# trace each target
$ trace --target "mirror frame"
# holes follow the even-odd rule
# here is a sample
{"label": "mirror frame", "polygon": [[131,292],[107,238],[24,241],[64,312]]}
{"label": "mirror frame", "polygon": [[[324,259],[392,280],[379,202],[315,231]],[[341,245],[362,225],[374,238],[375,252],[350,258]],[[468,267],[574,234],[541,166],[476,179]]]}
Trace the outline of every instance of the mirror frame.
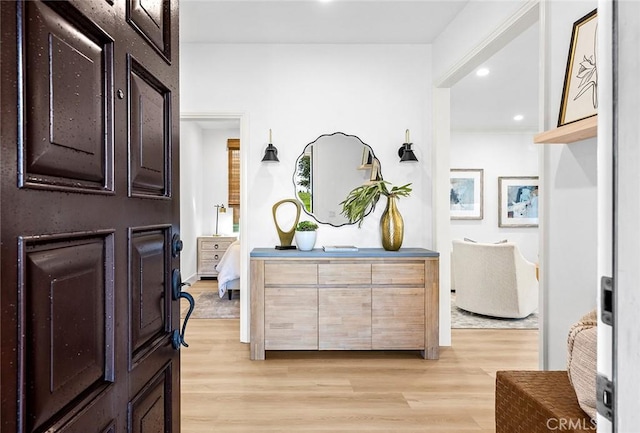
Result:
{"label": "mirror frame", "polygon": [[[333,132],[335,133],[322,134],[314,140],[306,145],[304,147],[301,153],[295,160],[294,172],[292,177],[292,181],[294,188],[294,197],[301,204],[302,210],[320,224],[325,224],[335,227],[339,227],[356,224],[358,222],[352,222],[346,221],[340,224],[336,224],[326,221],[322,221],[313,213],[307,210],[305,205],[300,198],[298,194],[298,185],[296,182],[298,175],[298,167],[301,159],[309,147],[317,143],[322,138],[340,135],[346,137],[351,137],[357,139],[363,146],[368,147],[372,162],[376,165],[376,180],[383,180],[380,161],[375,155],[373,148],[368,144],[362,141],[358,136],[341,132]],[[372,208],[365,216],[365,218],[372,213],[374,209]],[[348,191],[344,198],[346,199]]]}

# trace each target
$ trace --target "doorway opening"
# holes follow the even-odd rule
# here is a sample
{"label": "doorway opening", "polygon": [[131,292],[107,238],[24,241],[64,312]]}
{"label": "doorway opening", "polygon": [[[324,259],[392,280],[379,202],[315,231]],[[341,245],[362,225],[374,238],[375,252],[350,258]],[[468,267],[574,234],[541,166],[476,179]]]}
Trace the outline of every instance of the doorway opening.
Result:
{"label": "doorway opening", "polygon": [[[246,317],[248,300],[242,287],[247,282],[238,277],[243,274],[242,251],[242,212],[246,207],[246,194],[243,190],[242,174],[244,165],[243,138],[243,114],[182,114],[181,119],[181,196],[180,200],[182,233],[184,247],[181,258],[181,271],[184,281],[192,284],[191,290],[196,300],[196,308],[192,318],[237,318]],[[247,333],[240,319],[240,337]]]}
{"label": "doorway opening", "polygon": [[[501,26],[500,30],[481,42],[456,64],[455,68],[436,81],[434,92],[435,140],[438,145],[434,157],[435,213],[434,235],[437,250],[441,252],[441,330],[441,342],[450,341],[451,318],[453,309],[451,288],[453,279],[450,253],[453,239],[464,238],[490,243],[501,241],[505,239],[524,244],[525,256],[529,261],[537,261],[537,253],[539,246],[538,236],[521,228],[503,228],[499,226],[499,197],[498,178],[526,173],[533,176],[542,176],[539,160],[539,150],[533,144],[533,134],[540,130],[538,115],[540,111],[538,84],[539,57],[538,38],[539,5],[536,3],[520,10]],[[475,75],[476,70],[500,57],[502,52],[518,54],[516,60],[528,55],[527,60],[535,60],[532,83],[520,83],[524,90],[530,90],[524,86],[534,87],[532,107],[526,117],[535,119],[528,127],[508,131],[504,128],[487,128],[488,120],[483,120],[479,112],[486,113],[497,112],[491,109],[491,104],[498,104],[509,95],[510,90],[498,88],[489,98],[478,98],[485,106],[478,108],[464,102],[479,96],[467,92],[480,92],[482,88],[473,89],[468,82],[482,78]],[[481,219],[471,220],[451,220],[451,169],[483,169],[484,182],[483,191],[483,215]],[[509,149],[514,158],[526,158],[522,166],[513,172],[513,162],[498,160],[506,156],[497,146]],[[516,46],[525,40],[535,42],[532,52],[522,53]],[[463,117],[477,121],[475,126],[460,129],[458,120]],[[512,151],[508,143],[518,142],[525,151],[526,157]],[[540,290],[539,311],[543,305],[542,289]],[[514,112],[509,117],[509,122],[518,113]],[[512,70],[507,72],[512,78],[515,74]]]}

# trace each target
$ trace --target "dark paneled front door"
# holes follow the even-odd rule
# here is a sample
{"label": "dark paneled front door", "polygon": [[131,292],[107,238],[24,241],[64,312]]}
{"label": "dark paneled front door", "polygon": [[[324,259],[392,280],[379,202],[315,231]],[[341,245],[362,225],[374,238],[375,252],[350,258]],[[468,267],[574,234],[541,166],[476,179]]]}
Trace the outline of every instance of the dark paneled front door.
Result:
{"label": "dark paneled front door", "polygon": [[0,93],[1,105],[0,275],[1,389],[0,428],[2,432],[139,432],[144,433],[179,432],[179,351],[172,346],[172,333],[179,328],[179,301],[172,296],[172,271],[179,267],[179,251],[172,251],[172,239],[179,232],[178,89],[178,0],[99,0],[45,1],[0,2],[2,40]]}

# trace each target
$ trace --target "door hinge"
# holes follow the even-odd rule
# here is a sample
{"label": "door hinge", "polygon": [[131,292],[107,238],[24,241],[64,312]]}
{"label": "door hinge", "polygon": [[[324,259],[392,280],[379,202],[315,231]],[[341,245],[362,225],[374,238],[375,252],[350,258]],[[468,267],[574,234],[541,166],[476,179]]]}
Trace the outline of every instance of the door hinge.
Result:
{"label": "door hinge", "polygon": [[611,326],[613,325],[613,282],[613,278],[604,276],[601,279],[601,318],[602,322]]}
{"label": "door hinge", "polygon": [[606,377],[598,373],[596,383],[596,394],[597,392],[596,408],[598,413],[613,423],[614,407],[614,388],[613,383]]}

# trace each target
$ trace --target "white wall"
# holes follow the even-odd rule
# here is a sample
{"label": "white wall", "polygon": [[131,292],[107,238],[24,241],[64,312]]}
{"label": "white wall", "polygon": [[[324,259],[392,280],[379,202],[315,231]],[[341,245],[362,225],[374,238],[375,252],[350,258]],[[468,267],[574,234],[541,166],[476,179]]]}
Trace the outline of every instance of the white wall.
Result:
{"label": "white wall", "polygon": [[[240,138],[240,129],[234,129],[203,129],[202,134],[202,153],[199,162],[202,168],[203,176],[203,185],[200,198],[204,214],[202,235],[211,235],[215,233],[216,210],[215,205],[223,205],[228,208],[228,163],[227,140],[231,138]],[[233,235],[233,209],[227,209],[227,213],[218,213],[218,234],[227,235]]]}
{"label": "white wall", "polygon": [[[543,309],[542,364],[545,369],[566,369],[567,337],[570,326],[596,305],[597,232],[597,139],[590,139],[566,145],[545,145],[543,150],[542,219],[541,280],[545,297]],[[576,2],[546,1],[544,20],[546,85],[545,90],[545,129],[552,129],[556,126],[573,23],[597,7],[597,1],[584,1]]]}
{"label": "white wall", "polygon": [[510,133],[460,132],[452,131],[451,137],[450,158],[451,168],[471,168],[484,170],[484,218],[480,220],[451,220],[451,235],[453,239],[470,238],[480,242],[495,242],[505,239],[517,243],[522,254],[531,262],[538,263],[538,228],[515,228],[498,227],[498,176],[538,176],[538,159],[539,145],[533,145],[533,133]]}
{"label": "white wall", "polygon": [[202,232],[203,211],[200,198],[204,183],[201,160],[202,148],[202,134],[200,129],[195,123],[182,121],[180,125],[180,170],[181,174],[180,185],[180,196],[181,238],[184,244],[184,248],[181,254],[181,272],[183,281],[194,280],[197,272],[196,265],[197,248],[196,239]]}
{"label": "white wall", "polygon": [[[373,147],[382,164],[384,178],[396,184],[413,182],[414,194],[401,200],[399,206],[405,220],[406,246],[431,247],[431,187],[428,172],[430,152],[429,130],[422,128],[430,122],[430,49],[426,45],[224,45],[184,44],[181,54],[181,111],[190,113],[239,111],[248,113],[250,119],[248,149],[247,185],[249,206],[247,232],[250,248],[274,245],[279,241],[271,216],[271,206],[280,199],[293,197],[295,192],[291,179],[295,168],[295,161],[306,145],[322,134],[339,131],[356,135]],[[381,245],[377,217],[367,219],[360,230],[353,226],[338,228],[322,225],[318,234],[318,245],[347,242],[363,247]],[[407,128],[411,129],[420,164],[400,164],[397,154]],[[273,129],[273,143],[279,150],[280,164],[261,164],[269,128]]]}
{"label": "white wall", "polygon": [[[384,178],[395,184],[413,183],[413,196],[399,200],[399,209],[405,220],[405,246],[432,248],[431,165],[431,47],[426,45],[262,45],[184,44],[181,48],[181,113],[246,113],[246,121],[243,127],[243,151],[247,158],[246,169],[247,210],[242,215],[248,251],[256,247],[269,247],[279,243],[271,213],[272,205],[281,199],[294,197],[295,192],[292,181],[296,160],[305,146],[322,134],[339,131],[357,136],[372,147],[381,162]],[[382,204],[372,216],[366,219],[361,229],[351,226],[337,228],[323,225],[319,228],[317,245],[343,243],[366,247],[380,247],[379,218],[383,210]],[[403,141],[405,129],[410,129],[419,164],[400,164],[397,152]],[[269,128],[273,130],[273,143],[279,150],[280,164],[261,164],[268,138]]]}

